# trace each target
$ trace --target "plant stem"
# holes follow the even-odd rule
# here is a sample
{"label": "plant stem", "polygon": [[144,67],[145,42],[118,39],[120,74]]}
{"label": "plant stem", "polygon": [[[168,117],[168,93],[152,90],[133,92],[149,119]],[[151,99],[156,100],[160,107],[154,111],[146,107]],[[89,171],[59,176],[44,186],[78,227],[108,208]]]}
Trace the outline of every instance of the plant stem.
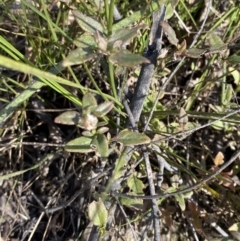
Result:
{"label": "plant stem", "polygon": [[109,13],[108,26],[107,24],[108,31],[108,35],[109,37],[112,33],[113,20],[114,14],[114,0],[111,0],[110,2]]}
{"label": "plant stem", "polygon": [[114,69],[113,65],[109,59],[108,57],[109,76],[109,80],[111,88],[113,95],[113,97],[117,100],[118,100],[118,96],[117,94],[115,82],[114,77]]}

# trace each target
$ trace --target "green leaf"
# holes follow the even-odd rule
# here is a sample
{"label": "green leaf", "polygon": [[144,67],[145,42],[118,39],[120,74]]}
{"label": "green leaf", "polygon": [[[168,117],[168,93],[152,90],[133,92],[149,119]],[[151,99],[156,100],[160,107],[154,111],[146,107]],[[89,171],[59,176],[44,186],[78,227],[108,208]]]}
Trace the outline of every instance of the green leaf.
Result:
{"label": "green leaf", "polygon": [[[109,123],[106,121],[102,121],[100,122],[99,122],[97,126],[100,127],[107,125]],[[101,133],[100,131],[99,133]]]}
{"label": "green leaf", "polygon": [[94,50],[96,46],[96,42],[93,36],[94,35],[92,35],[88,33],[85,33],[75,39],[73,42],[78,48],[87,48],[92,47]]}
{"label": "green leaf", "polygon": [[95,135],[92,137],[92,141],[90,145],[93,150],[97,151],[98,145],[97,135]]}
{"label": "green leaf", "polygon": [[98,134],[97,137],[97,150],[100,156],[100,157],[105,158],[107,158],[109,155],[109,144],[107,139],[105,135],[103,134]]}
{"label": "green leaf", "polygon": [[74,65],[82,64],[82,63],[90,60],[96,57],[96,54],[94,54],[93,49],[92,47],[87,47],[85,48],[78,48],[70,52],[68,56],[63,60],[62,65],[64,67],[66,67]]}
{"label": "green leaf", "polygon": [[84,153],[92,152],[96,151],[91,148],[92,138],[83,136],[80,137],[75,139],[71,141],[66,144],[64,149],[69,152]]}
{"label": "green leaf", "polygon": [[115,168],[113,172],[112,179],[113,181],[118,179],[122,176],[123,172],[126,168],[125,167],[128,154],[130,148],[124,148],[123,152],[119,155],[121,156],[116,160],[115,164]]}
{"label": "green leaf", "polygon": [[[144,205],[143,204],[143,200],[139,199],[124,198],[120,198],[119,200],[121,204],[125,206],[131,208],[129,209],[138,210],[143,210]],[[129,196],[129,193],[128,194]]]}
{"label": "green leaf", "polygon": [[175,9],[179,2],[179,0],[171,0],[171,4],[174,9]]}
{"label": "green leaf", "polygon": [[202,57],[200,56],[204,54],[208,51],[205,49],[199,49],[195,48],[192,48],[188,49],[182,54],[188,57],[195,58],[197,58]]}
{"label": "green leaf", "polygon": [[130,43],[128,42],[133,38],[138,35],[138,31],[141,29],[145,29],[149,27],[145,24],[142,24],[140,25],[130,29],[120,29],[114,32],[109,39],[108,44],[108,50],[111,51],[114,47],[114,43],[117,43],[115,42],[120,41],[121,45],[120,44],[120,48],[122,44]]}
{"label": "green leaf", "polygon": [[210,46],[209,51],[210,55],[212,53],[218,53],[222,52],[227,49],[227,46],[218,35],[213,32],[210,32],[209,36],[208,34],[208,38],[211,48]]}
{"label": "green leaf", "polygon": [[181,194],[177,195],[175,195],[175,198],[179,205],[182,211],[185,211],[186,207],[184,196]]}
{"label": "green leaf", "polygon": [[232,85],[228,84],[227,85],[225,91],[224,89],[223,98],[223,103],[221,104],[225,105],[228,105],[232,98],[233,92]]}
{"label": "green leaf", "polygon": [[128,179],[127,181],[128,187],[132,190],[134,194],[143,194],[143,190],[144,186],[143,182],[134,175],[131,175]]}
{"label": "green leaf", "polygon": [[88,214],[89,218],[93,223],[95,225],[101,227],[105,227],[107,223],[108,216],[108,212],[104,204],[100,198],[99,197],[99,201],[94,201],[90,204],[88,206]]}
{"label": "green leaf", "polygon": [[98,129],[97,132],[99,134],[103,134],[107,132],[108,130],[109,132],[109,128],[107,127],[102,127]]}
{"label": "green leaf", "polygon": [[166,12],[165,20],[166,20],[170,19],[173,15],[174,13],[174,9],[171,3],[170,3],[168,5],[167,3]]}
{"label": "green leaf", "polygon": [[81,12],[77,10],[72,10],[73,14],[75,17],[77,22],[82,29],[87,32],[93,34],[97,31],[99,31],[101,33],[105,32],[104,31],[102,26],[99,21],[97,21],[94,19],[81,13]]}
{"label": "green leaf", "polygon": [[69,111],[65,112],[56,117],[54,121],[55,123],[67,125],[76,125],[78,124],[81,117],[81,114],[79,112],[75,111]]}
{"label": "green leaf", "polygon": [[165,21],[161,21],[160,24],[162,27],[163,31],[167,37],[170,43],[176,46],[177,46],[179,41],[176,36],[175,32],[171,26],[166,22]]}
{"label": "green leaf", "polygon": [[191,192],[187,192],[182,194],[184,198],[191,198],[193,194],[193,191],[189,191]]}
{"label": "green leaf", "polygon": [[114,103],[109,101],[105,101],[105,102],[97,106],[97,108],[91,113],[98,117],[104,117],[107,113],[111,111],[114,106]]}
{"label": "green leaf", "polygon": [[123,66],[130,67],[135,67],[137,65],[144,63],[150,63],[150,61],[142,56],[137,54],[134,54],[130,52],[127,50],[122,50],[116,53],[112,54],[111,54],[109,58],[111,62],[116,63]]}
{"label": "green leaf", "polygon": [[83,97],[82,102],[82,108],[85,109],[88,107],[92,107],[96,108],[97,106],[97,102],[94,96],[91,92],[87,92]]}
{"label": "green leaf", "polygon": [[147,144],[151,142],[151,139],[147,136],[144,134],[131,131],[127,129],[126,129],[122,131],[117,135],[116,140],[124,145],[128,146],[135,145]]}
{"label": "green leaf", "polygon": [[211,125],[214,129],[218,130],[222,130],[226,127],[227,123],[225,123],[222,121],[217,121],[212,124]]}
{"label": "green leaf", "polygon": [[82,134],[83,136],[88,137],[93,137],[94,135],[95,134],[91,131],[83,131]]}
{"label": "green leaf", "polygon": [[217,46],[221,46],[225,45],[225,44],[219,36],[213,32],[211,32],[208,34],[208,38],[210,45],[211,46],[215,47]]}
{"label": "green leaf", "polygon": [[231,56],[226,60],[231,64],[239,64],[240,62],[240,56],[235,54]]}

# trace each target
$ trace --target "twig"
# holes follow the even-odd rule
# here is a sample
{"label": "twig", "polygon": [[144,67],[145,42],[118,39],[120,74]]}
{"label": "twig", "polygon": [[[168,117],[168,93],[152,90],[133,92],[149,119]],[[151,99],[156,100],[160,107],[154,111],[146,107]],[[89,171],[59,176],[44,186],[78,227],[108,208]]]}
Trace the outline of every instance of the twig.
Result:
{"label": "twig", "polygon": [[178,19],[180,23],[188,33],[189,34],[191,34],[191,32],[187,27],[177,12],[175,8],[174,11],[174,13]]}
{"label": "twig", "polygon": [[[160,232],[161,234],[160,226],[159,221],[160,223],[160,218],[161,214],[159,209],[158,208],[157,202],[156,199],[152,199],[152,213],[153,217],[154,233],[154,240],[156,241],[160,241]],[[143,154],[144,156],[147,173],[148,181],[151,195],[155,195],[156,194],[153,180],[153,176],[151,166],[149,159],[149,152],[148,154],[147,149],[144,145],[142,148],[144,152]]]}
{"label": "twig", "polygon": [[139,240],[138,239],[134,230],[126,213],[122,206],[117,197],[114,197],[121,211],[129,226],[132,232],[133,237],[135,240]]}
{"label": "twig", "polygon": [[161,153],[161,151],[159,147],[160,146],[158,146],[154,144],[153,143],[152,148],[156,153],[156,155],[158,163],[159,169],[157,179],[157,185],[159,189],[160,189],[163,179],[164,169],[166,169],[171,172],[175,172],[179,169],[171,165],[166,161],[164,157],[163,157],[158,153]]}
{"label": "twig", "polygon": [[148,212],[145,217],[146,219],[145,223],[146,223],[144,230],[142,233],[142,235],[140,241],[144,241],[149,239],[147,239],[147,234],[152,224],[152,216],[150,212]]}
{"label": "twig", "polygon": [[218,231],[220,235],[221,233],[222,237],[228,237],[230,236],[221,228],[221,227],[216,224],[216,222],[214,222],[209,225],[216,229],[217,233]]}
{"label": "twig", "polygon": [[126,97],[124,95],[123,100],[123,104],[126,111],[128,115],[128,119],[130,123],[132,128],[134,131],[138,131],[137,129],[133,115],[127,101]]}
{"label": "twig", "polygon": [[193,225],[189,217],[188,216],[187,214],[186,216],[187,220],[190,226],[190,230],[192,231],[194,239],[196,240],[194,241],[199,241],[199,238],[198,238],[196,230]]}
{"label": "twig", "polygon": [[157,144],[152,144],[152,149],[156,151],[158,162],[163,163],[161,164],[165,167],[164,168],[171,172],[175,172],[178,171],[178,168],[169,164],[161,154],[158,154],[162,152],[161,151],[159,147],[160,146],[155,145]]}

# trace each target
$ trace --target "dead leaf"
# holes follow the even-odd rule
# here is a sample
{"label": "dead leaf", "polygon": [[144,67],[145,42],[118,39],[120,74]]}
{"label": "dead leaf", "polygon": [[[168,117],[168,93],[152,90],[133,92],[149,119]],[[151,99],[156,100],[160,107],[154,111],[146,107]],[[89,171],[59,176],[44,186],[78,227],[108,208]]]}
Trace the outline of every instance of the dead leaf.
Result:
{"label": "dead leaf", "polygon": [[223,164],[224,162],[223,158],[224,160],[224,156],[222,152],[218,152],[218,153],[214,159],[214,162],[215,166],[219,166]]}
{"label": "dead leaf", "polygon": [[183,108],[180,108],[179,119],[179,123],[182,128],[188,123],[188,116],[186,112]]}

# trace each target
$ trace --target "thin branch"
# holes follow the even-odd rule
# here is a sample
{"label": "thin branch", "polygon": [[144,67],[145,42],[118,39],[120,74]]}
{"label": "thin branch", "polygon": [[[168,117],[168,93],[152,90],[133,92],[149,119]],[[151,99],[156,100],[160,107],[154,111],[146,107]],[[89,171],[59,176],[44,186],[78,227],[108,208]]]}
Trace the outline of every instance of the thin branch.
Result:
{"label": "thin branch", "polygon": [[159,189],[160,189],[163,179],[164,169],[166,169],[171,172],[175,172],[179,169],[178,168],[171,165],[166,161],[164,157],[159,154],[160,152],[161,154],[161,150],[155,143],[154,145],[153,143],[152,148],[156,153],[156,155],[158,163],[159,169],[157,179],[157,185]]}
{"label": "thin branch", "polygon": [[134,230],[128,217],[125,211],[122,206],[117,197],[115,197],[115,199],[121,211],[129,226],[132,232],[133,238],[136,240],[138,240],[137,236]]}
{"label": "thin branch", "polygon": [[194,239],[196,240],[194,241],[199,241],[199,238],[198,238],[196,230],[193,225],[189,217],[188,218],[188,214],[186,217],[189,225],[190,226],[190,230],[192,231]]}
{"label": "thin branch", "polygon": [[[161,214],[159,209],[157,203],[156,199],[152,199],[152,213],[153,217],[154,235],[154,241],[159,241],[161,240],[160,235],[161,232],[160,227],[160,218]],[[155,195],[156,194],[155,189],[153,178],[153,176],[151,166],[149,159],[149,154],[146,147],[144,145],[142,148],[144,152],[144,157],[146,166],[148,181],[151,195]]]}
{"label": "thin branch", "polygon": [[215,228],[218,233],[223,237],[229,237],[229,236],[220,226],[215,223],[217,222],[214,222],[209,225],[214,228]]}
{"label": "thin branch", "polygon": [[147,234],[152,224],[152,216],[150,216],[151,214],[150,212],[146,214],[145,217],[146,221],[145,222],[146,224],[144,229],[141,235],[141,239],[138,241],[143,241],[148,240],[147,238]]}
{"label": "thin branch", "polygon": [[131,125],[131,126],[134,131],[138,131],[137,127],[135,123],[134,117],[128,104],[126,97],[124,95],[123,100],[123,104],[126,111],[128,115],[128,119]]}
{"label": "thin branch", "polygon": [[152,143],[152,149],[155,150],[157,156],[158,162],[161,162],[165,169],[166,169],[171,172],[175,172],[178,171],[178,168],[169,164],[165,159],[160,153],[161,153],[161,150],[158,145]]}

